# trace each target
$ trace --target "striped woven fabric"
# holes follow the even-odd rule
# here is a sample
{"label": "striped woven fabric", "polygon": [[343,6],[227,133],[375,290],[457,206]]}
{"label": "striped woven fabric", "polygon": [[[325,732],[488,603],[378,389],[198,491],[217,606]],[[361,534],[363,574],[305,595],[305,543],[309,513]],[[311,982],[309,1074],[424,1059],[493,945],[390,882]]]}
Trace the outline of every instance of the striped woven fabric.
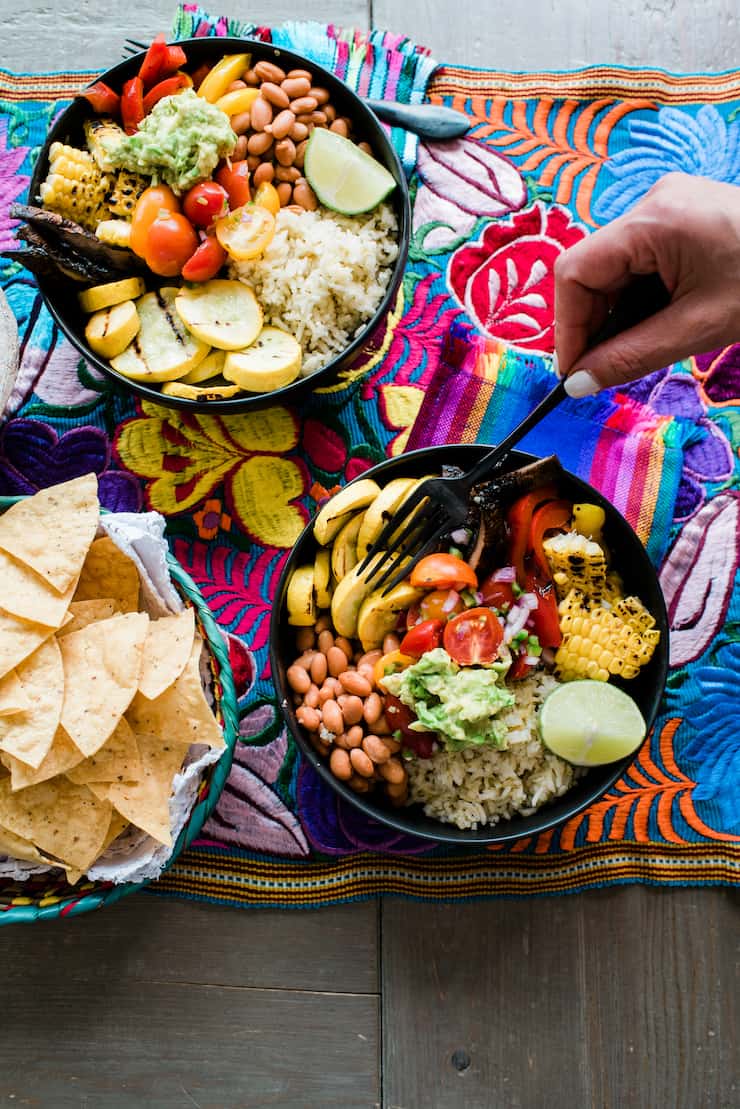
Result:
{"label": "striped woven fabric", "polygon": [[[564,462],[605,490],[631,520],[660,570],[672,624],[672,675],[654,734],[626,775],[597,804],[556,830],[490,851],[455,852],[394,834],[346,808],[300,759],[282,723],[269,673],[267,651],[270,608],[283,561],[321,492],[410,445],[449,440],[496,440],[552,382],[552,269],[558,253],[631,205],[663,173],[676,168],[740,183],[740,74],[685,76],[597,67],[571,74],[504,74],[443,66],[433,74],[427,95],[468,112],[472,135],[451,147],[416,145],[396,135],[411,175],[414,216],[408,271],[385,333],[341,383],[316,395],[298,411],[277,406],[254,415],[192,418],[139,402],[111,387],[66,344],[44,308],[31,277],[12,262],[0,266],[0,280],[19,322],[23,355],[19,380],[0,428],[0,493],[24,493],[94,468],[106,507],[135,511],[148,506],[164,514],[173,553],[199,585],[227,638],[239,696],[242,740],[222,800],[199,840],[158,883],[153,893],[239,905],[317,906],[387,892],[428,900],[569,892],[615,883],[735,884],[740,870],[740,741],[735,737],[740,611],[735,578],[740,559],[740,347],[718,351],[654,375],[619,394],[564,408],[557,445]],[[249,32],[304,52],[372,94],[420,100],[434,63],[406,38],[294,24],[271,30],[214,18],[187,4],[176,16],[179,35]],[[13,243],[7,205],[25,192],[36,151],[59,105],[94,74],[18,76],[0,72],[0,243]],[[553,431],[545,425],[527,447],[551,450]]]}

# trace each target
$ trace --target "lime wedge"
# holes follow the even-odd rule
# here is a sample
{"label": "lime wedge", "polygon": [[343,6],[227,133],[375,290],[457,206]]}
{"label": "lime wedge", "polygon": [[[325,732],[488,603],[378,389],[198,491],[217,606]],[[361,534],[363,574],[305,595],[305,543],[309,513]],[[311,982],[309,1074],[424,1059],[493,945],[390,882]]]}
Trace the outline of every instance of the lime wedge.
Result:
{"label": "lime wedge", "polygon": [[304,173],[320,202],[329,208],[345,215],[353,215],[369,211],[378,205],[392,190],[396,184],[394,177],[381,163],[363,151],[351,141],[327,129],[315,128],[306,148],[304,162]]}
{"label": "lime wedge", "polygon": [[629,695],[614,685],[596,680],[581,680],[563,683],[546,698],[539,712],[539,731],[544,744],[550,751],[577,766],[592,767],[615,762],[633,753],[642,743],[646,734],[646,723],[637,705]]}

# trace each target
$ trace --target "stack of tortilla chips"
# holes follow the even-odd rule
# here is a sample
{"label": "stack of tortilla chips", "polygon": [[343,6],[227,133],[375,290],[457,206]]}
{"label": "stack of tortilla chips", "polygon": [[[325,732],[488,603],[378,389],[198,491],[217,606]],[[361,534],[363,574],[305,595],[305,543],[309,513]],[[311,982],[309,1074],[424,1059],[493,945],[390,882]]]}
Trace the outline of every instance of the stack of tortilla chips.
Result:
{"label": "stack of tortilla chips", "polygon": [[131,823],[164,845],[171,845],[169,803],[173,780],[193,742],[223,748],[223,735],[203,692],[199,665],[203,641],[196,632],[192,608],[155,620],[139,610],[140,579],[136,564],[107,536],[96,538],[100,512],[94,474],[42,491],[10,508],[0,519],[0,855],[63,867],[69,881],[76,881]]}

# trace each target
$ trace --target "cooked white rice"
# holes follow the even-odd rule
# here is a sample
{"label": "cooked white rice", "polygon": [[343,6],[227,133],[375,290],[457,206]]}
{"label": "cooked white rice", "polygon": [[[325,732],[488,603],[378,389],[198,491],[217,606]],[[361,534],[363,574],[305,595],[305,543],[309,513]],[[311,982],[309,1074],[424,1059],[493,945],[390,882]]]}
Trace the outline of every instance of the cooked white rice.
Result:
{"label": "cooked white rice", "polygon": [[487,746],[477,746],[455,753],[439,752],[429,759],[415,759],[406,763],[409,775],[409,803],[421,803],[427,816],[469,830],[518,815],[529,815],[546,802],[565,793],[575,781],[576,769],[544,748],[537,733],[536,712],[546,696],[560,683],[544,672],[512,684],[516,704],[496,717],[507,726],[507,747],[503,749]]}
{"label": "cooked white rice", "polygon": [[290,332],[301,344],[304,354],[302,372],[304,376],[314,372],[346,347],[357,332],[373,315],[385,294],[398,253],[396,216],[390,205],[381,205],[367,215],[348,217],[324,210],[299,214],[284,208],[277,214],[274,239],[259,260],[233,264],[232,274],[250,284],[265,313],[265,322]]}

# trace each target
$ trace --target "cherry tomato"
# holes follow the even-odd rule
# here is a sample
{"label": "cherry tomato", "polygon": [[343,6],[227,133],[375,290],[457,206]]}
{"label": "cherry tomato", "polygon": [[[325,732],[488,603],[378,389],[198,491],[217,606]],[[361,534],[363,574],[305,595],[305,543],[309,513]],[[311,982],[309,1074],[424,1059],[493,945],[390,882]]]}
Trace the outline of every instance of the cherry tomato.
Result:
{"label": "cherry tomato", "polygon": [[135,77],[125,83],[123,87],[120,104],[121,114],[124,129],[129,136],[138,130],[138,126],[144,117],[143,90],[143,84],[140,77]]}
{"label": "cherry tomato", "polygon": [[264,182],[258,186],[254,196],[254,204],[267,208],[275,217],[281,208],[279,195],[274,185],[269,182]]}
{"label": "cherry tomato", "polygon": [[400,731],[402,735],[402,741],[404,745],[415,752],[418,757],[429,758],[433,754],[436,737],[435,733],[415,731],[409,726],[417,721],[413,712],[394,695],[386,694],[384,701],[384,711],[386,719],[393,731]]}
{"label": "cherry tomato", "polygon": [[389,673],[394,673],[402,670],[414,664],[417,659],[411,656],[403,654],[400,650],[394,650],[384,655],[376,662],[373,673],[375,684],[382,686],[383,678]]}
{"label": "cherry tomato", "polygon": [[250,172],[246,160],[224,165],[215,175],[215,181],[225,189],[229,199],[229,207],[233,209],[240,208],[251,201],[250,178]]}
{"label": "cherry tomato", "polygon": [[468,610],[453,618],[445,627],[443,639],[444,647],[455,662],[462,666],[489,663],[495,660],[503,637],[503,628],[490,609],[481,607]]}
{"label": "cherry tomato", "polygon": [[98,81],[80,93],[79,96],[88,100],[94,110],[99,113],[116,116],[120,108],[120,96],[102,81]]}
{"label": "cherry tomato", "polygon": [[199,244],[195,230],[187,219],[180,212],[160,212],[149,228],[144,260],[152,271],[159,275],[169,277],[179,275],[185,265],[197,250]]}
{"label": "cherry tomato", "polygon": [[449,554],[439,553],[424,557],[413,569],[410,578],[411,585],[415,587],[440,589],[444,588],[460,590],[466,588],[476,590],[478,584],[476,575],[472,568],[461,559]]}
{"label": "cherry tomato", "polygon": [[235,260],[248,260],[260,256],[272,240],[275,232],[275,218],[268,209],[249,203],[232,211],[226,216],[218,220],[215,225],[216,234],[220,243]]}
{"label": "cherry tomato", "polygon": [[466,607],[464,601],[459,596],[455,596],[455,592],[448,589],[431,591],[423,597],[418,606],[411,610],[409,614],[416,613],[415,624],[420,620],[438,619],[445,622],[455,615],[464,611]]}
{"label": "cherry tomato", "polygon": [[425,653],[434,649],[440,645],[443,626],[443,622],[438,619],[430,619],[417,624],[407,632],[400,644],[400,650],[404,654],[419,658]]}
{"label": "cherry tomato", "polygon": [[186,193],[183,203],[183,211],[187,218],[197,227],[207,228],[211,226],[216,219],[224,215],[228,210],[228,195],[224,187],[213,181],[204,181],[194,186]]}
{"label": "cherry tomato", "polygon": [[480,590],[484,605],[496,608],[500,610],[505,606],[511,606],[515,599],[513,585],[513,583],[506,581],[496,581],[492,575],[482,583]]}
{"label": "cherry tomato", "polygon": [[182,270],[182,276],[186,281],[203,282],[215,277],[226,261],[226,253],[214,235],[209,235],[202,240],[192,256],[187,261]]}
{"label": "cherry tomato", "polygon": [[168,96],[174,95],[185,88],[192,87],[192,79],[185,73],[177,73],[158,82],[145,96],[143,101],[144,115],[148,114],[158,101]]}
{"label": "cherry tomato", "polygon": [[178,199],[169,187],[163,185],[149,187],[143,191],[137,202],[132,216],[130,246],[134,253],[143,258],[147,245],[149,229],[154,220],[162,211],[171,212],[179,212],[180,208]]}

